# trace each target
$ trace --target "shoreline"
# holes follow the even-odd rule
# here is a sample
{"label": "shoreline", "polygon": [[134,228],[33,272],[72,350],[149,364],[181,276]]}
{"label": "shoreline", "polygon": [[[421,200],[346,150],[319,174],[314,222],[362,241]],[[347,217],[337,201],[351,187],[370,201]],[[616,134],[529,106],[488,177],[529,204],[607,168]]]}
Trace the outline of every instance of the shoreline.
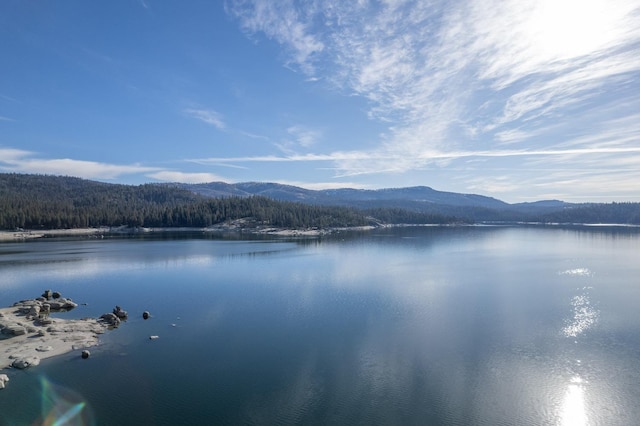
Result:
{"label": "shoreline", "polygon": [[242,223],[229,223],[231,224],[216,225],[205,227],[137,227],[133,228],[124,226],[118,227],[110,227],[63,229],[39,230],[21,229],[13,231],[0,231],[0,241],[17,241],[61,237],[93,237],[100,238],[106,236],[151,234],[156,233],[176,233],[185,232],[220,233],[233,232],[260,235],[301,236],[319,236],[342,231],[365,231],[377,228],[373,226],[350,227],[338,228],[325,228],[295,229],[271,227],[244,227]]}
{"label": "shoreline", "polygon": [[214,234],[219,233],[232,233],[256,235],[269,235],[289,237],[304,237],[323,236],[339,232],[358,231],[369,231],[380,228],[409,227],[417,227],[504,226],[570,227],[600,228],[604,227],[627,228],[640,228],[640,225],[608,223],[555,223],[494,221],[482,222],[471,224],[385,224],[349,227],[313,228],[282,228],[267,226],[252,227],[244,226],[246,221],[238,220],[229,223],[213,225],[208,227],[129,227],[125,226],[109,227],[39,230],[21,229],[13,231],[0,230],[0,242],[19,241],[47,238],[66,237],[90,237],[101,238],[105,236],[114,236],[171,233],[189,233],[197,232]]}

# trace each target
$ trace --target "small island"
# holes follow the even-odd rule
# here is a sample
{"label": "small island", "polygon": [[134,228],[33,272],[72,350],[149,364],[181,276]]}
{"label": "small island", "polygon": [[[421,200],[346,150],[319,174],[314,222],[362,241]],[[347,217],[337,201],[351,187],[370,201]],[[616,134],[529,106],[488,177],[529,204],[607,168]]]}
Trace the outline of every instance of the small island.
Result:
{"label": "small island", "polygon": [[[0,369],[12,367],[22,369],[38,365],[42,359],[60,355],[76,350],[81,351],[85,350],[82,354],[83,358],[87,358],[88,352],[84,349],[97,345],[99,335],[116,325],[110,318],[116,314],[115,309],[113,314],[106,314],[99,318],[70,319],[54,318],[49,315],[53,312],[65,312],[77,307],[76,303],[56,292],[46,290],[42,296],[32,299],[21,300],[10,307],[0,308]],[[118,313],[126,315],[124,311],[118,309]]]}

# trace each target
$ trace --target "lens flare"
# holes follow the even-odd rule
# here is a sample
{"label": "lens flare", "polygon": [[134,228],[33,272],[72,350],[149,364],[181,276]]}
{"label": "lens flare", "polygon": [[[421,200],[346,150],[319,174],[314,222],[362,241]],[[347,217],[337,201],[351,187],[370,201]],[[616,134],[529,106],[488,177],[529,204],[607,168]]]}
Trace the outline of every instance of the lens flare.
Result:
{"label": "lens flare", "polygon": [[55,384],[50,381],[45,377],[41,377],[42,394],[41,417],[41,421],[34,423],[45,426],[80,426],[95,425],[88,403],[82,397],[75,392],[63,386]]}

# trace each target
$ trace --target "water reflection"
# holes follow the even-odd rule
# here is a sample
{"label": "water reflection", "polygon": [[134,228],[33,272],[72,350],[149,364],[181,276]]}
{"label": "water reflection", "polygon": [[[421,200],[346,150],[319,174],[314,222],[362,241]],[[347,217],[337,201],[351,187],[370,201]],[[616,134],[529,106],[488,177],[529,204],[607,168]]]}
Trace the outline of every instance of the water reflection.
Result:
{"label": "water reflection", "polygon": [[592,287],[583,287],[582,293],[573,297],[571,303],[573,310],[572,318],[569,320],[569,324],[563,328],[563,334],[567,337],[576,337],[592,327],[597,322],[599,315],[599,310],[593,306],[588,292]]}
{"label": "water reflection", "polygon": [[583,381],[578,375],[572,378],[566,390],[563,401],[560,414],[560,426],[582,426],[588,424],[588,418],[586,412],[585,405]]}

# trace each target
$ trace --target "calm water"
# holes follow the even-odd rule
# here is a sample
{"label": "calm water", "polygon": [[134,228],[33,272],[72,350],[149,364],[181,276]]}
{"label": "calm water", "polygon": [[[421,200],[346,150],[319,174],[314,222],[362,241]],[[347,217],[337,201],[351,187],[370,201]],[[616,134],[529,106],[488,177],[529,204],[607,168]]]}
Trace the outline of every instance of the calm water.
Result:
{"label": "calm water", "polygon": [[[104,336],[87,361],[75,353],[44,361],[39,367],[23,371],[7,370],[12,381],[0,393],[0,425],[25,425],[78,409],[82,424],[127,425],[282,424],[561,425],[631,425],[640,423],[640,234],[637,230],[510,228],[408,228],[311,240],[265,240],[239,241],[208,238],[45,241],[0,244],[0,306],[37,295],[48,288],[88,304],[63,315],[67,317],[98,316],[119,304],[131,314],[128,321]],[[143,321],[142,311],[150,311],[153,318]]]}

